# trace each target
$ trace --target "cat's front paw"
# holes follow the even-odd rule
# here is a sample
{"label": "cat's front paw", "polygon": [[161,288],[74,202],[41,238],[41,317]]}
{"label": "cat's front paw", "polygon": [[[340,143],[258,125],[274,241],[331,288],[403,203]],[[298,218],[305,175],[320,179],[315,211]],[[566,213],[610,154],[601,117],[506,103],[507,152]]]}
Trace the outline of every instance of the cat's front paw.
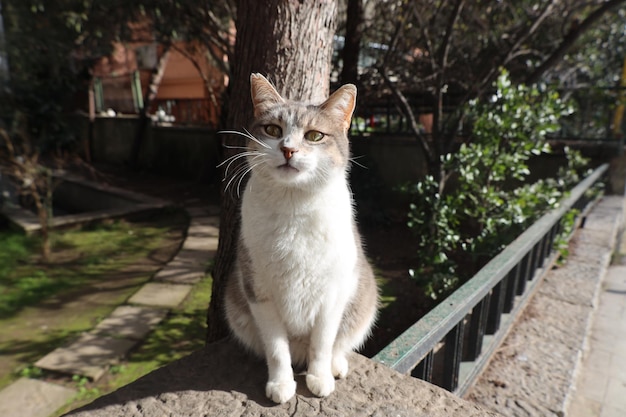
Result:
{"label": "cat's front paw", "polygon": [[335,387],[335,380],[331,373],[318,375],[308,373],[306,376],[306,381],[308,389],[317,397],[325,397],[329,395],[334,391]]}
{"label": "cat's front paw", "polygon": [[287,380],[283,381],[269,381],[266,385],[266,396],[274,402],[277,403],[284,403],[288,401],[295,395],[296,389],[296,382],[293,380]]}

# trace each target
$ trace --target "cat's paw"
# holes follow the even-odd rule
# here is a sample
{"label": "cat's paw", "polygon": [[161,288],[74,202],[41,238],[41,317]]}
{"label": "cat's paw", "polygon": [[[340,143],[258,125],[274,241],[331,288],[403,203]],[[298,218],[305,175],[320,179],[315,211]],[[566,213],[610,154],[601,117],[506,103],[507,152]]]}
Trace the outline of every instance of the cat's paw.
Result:
{"label": "cat's paw", "polygon": [[329,395],[334,391],[335,387],[335,380],[331,373],[318,375],[312,374],[306,374],[306,383],[308,388],[315,396],[320,397],[325,397]]}
{"label": "cat's paw", "polygon": [[286,380],[284,381],[269,381],[266,385],[266,396],[274,402],[282,404],[288,401],[295,395],[296,389],[296,384],[295,380]]}
{"label": "cat's paw", "polygon": [[349,368],[348,359],[343,355],[334,355],[332,362],[332,371],[333,375],[337,378],[343,378],[347,376]]}

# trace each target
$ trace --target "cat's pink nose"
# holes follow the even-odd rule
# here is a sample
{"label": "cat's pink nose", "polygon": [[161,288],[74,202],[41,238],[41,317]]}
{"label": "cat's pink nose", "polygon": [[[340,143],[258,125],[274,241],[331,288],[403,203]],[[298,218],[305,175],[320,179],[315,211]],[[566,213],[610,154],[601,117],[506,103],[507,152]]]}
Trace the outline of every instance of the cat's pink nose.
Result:
{"label": "cat's pink nose", "polygon": [[284,156],[287,161],[291,159],[294,153],[298,151],[298,149],[289,147],[281,146],[281,148],[280,148],[283,153]]}

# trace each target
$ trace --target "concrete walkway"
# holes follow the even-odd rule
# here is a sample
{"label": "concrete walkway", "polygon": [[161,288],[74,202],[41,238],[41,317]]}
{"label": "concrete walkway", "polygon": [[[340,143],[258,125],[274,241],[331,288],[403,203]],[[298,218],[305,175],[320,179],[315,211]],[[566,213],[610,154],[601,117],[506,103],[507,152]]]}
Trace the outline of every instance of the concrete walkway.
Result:
{"label": "concrete walkway", "polygon": [[[598,309],[598,297],[615,249],[619,230],[624,226],[624,196],[604,196],[588,214],[584,226],[575,231],[569,243],[569,252],[563,265],[548,270],[529,301],[501,345],[491,358],[488,366],[466,394],[467,398],[489,409],[509,417],[571,417],[567,413],[576,379],[581,367],[581,360],[589,335],[594,314]],[[598,414],[582,414],[586,417],[598,417]],[[606,332],[615,332],[607,327]]]}
{"label": "concrete walkway", "polygon": [[[107,373],[108,368],[123,358],[165,318],[169,309],[174,308],[181,304],[193,289],[193,285],[201,280],[205,274],[209,263],[213,258],[217,249],[219,226],[219,207],[212,206],[204,207],[186,207],[190,222],[184,242],[176,256],[128,300],[128,304],[120,306],[91,331],[86,333],[68,345],[56,349],[36,362],[35,366],[47,370],[69,375],[78,375],[97,380]],[[59,385],[34,379],[22,378],[0,391],[0,417],[47,417],[76,395],[76,391]]]}
{"label": "concrete walkway", "polygon": [[608,270],[601,287],[596,310],[592,321],[590,334],[577,380],[575,391],[566,417],[621,417],[626,416],[626,238],[623,234],[612,264]]}

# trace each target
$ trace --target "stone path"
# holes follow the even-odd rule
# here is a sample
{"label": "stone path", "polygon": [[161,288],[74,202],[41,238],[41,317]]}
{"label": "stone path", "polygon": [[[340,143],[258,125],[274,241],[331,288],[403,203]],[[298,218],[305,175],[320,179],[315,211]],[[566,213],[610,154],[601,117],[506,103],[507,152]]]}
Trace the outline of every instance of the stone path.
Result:
{"label": "stone path", "polygon": [[[193,289],[193,285],[202,280],[217,249],[219,226],[219,207],[186,207],[190,222],[184,242],[176,256],[154,276],[152,282],[147,283],[134,294],[125,305],[120,306],[92,330],[84,334],[68,345],[56,349],[36,362],[35,366],[45,370],[71,375],[81,375],[96,381],[105,375],[110,366],[116,363],[122,358],[165,318],[169,309],[174,308],[181,304]],[[77,391],[59,385],[34,379],[22,378],[0,391],[0,417],[46,417],[62,406],[75,395]]]}
{"label": "stone path", "polygon": [[590,416],[605,417],[621,417],[626,416],[626,236],[622,236],[621,246],[613,264],[609,268],[601,289],[591,328],[591,334],[568,413],[567,417],[586,417]]}

